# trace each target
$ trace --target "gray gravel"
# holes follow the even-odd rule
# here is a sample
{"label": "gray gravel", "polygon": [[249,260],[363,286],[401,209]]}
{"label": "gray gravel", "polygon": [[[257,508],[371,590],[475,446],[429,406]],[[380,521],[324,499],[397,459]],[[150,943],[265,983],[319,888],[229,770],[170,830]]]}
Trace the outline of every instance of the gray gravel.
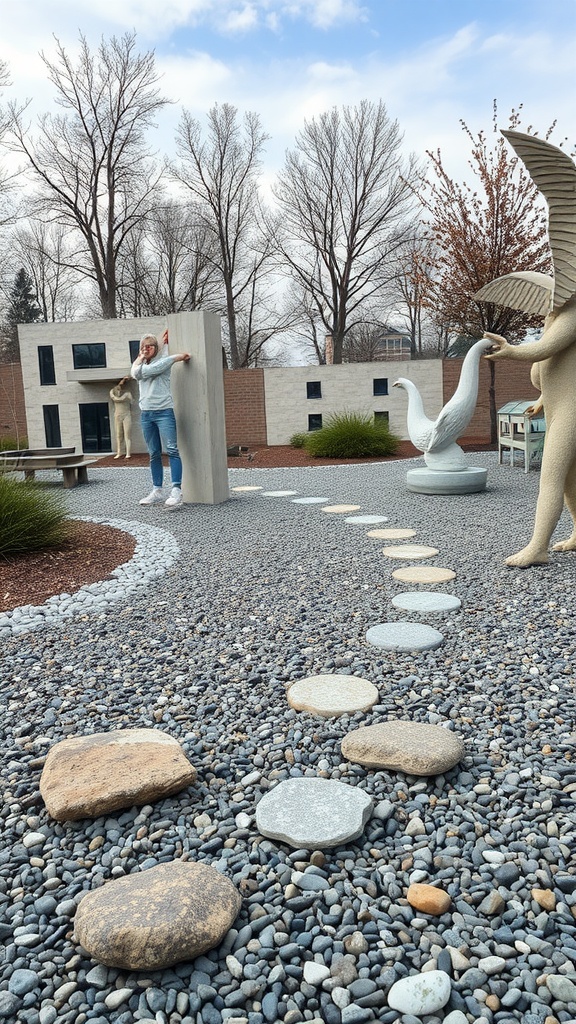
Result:
{"label": "gray gravel", "polygon": [[[128,523],[148,554],[180,555],[159,578],[122,575],[122,594],[106,592],[107,606],[73,602],[38,628],[6,631],[1,640],[3,802],[0,859],[0,940],[5,946],[0,972],[0,1020],[40,1024],[153,1020],[163,1024],[275,1024],[314,1020],[332,1024],[437,1024],[451,1015],[456,1024],[548,1024],[576,1019],[576,878],[573,855],[576,828],[574,554],[552,555],[550,566],[526,571],[506,569],[502,559],[529,540],[539,474],[497,466],[495,455],[477,455],[470,461],[489,468],[489,491],[475,496],[420,496],[405,491],[406,463],[286,470],[233,470],[230,484],[253,484],[362,505],[361,513],[387,515],[390,526],[415,527],[415,541],[440,549],[430,564],[454,568],[457,579],[439,588],[459,596],[463,607],[440,621],[444,642],[438,649],[414,655],[380,650],[365,642],[368,627],[407,615],[390,601],[408,587],[390,577],[394,564],[379,553],[383,543],[315,506],[242,492],[220,507],[140,508],[138,500],[148,489],[147,470],[92,469],[89,485],[65,493],[72,515]],[[244,893],[243,909],[221,946],[195,961],[145,976],[96,965],[73,941],[73,914],[82,893],[108,880],[177,857],[202,859],[226,873]],[[67,736],[129,726],[163,728],[179,739],[198,771],[198,785],[175,797],[99,819],[60,825],[48,819],[37,787],[49,745]],[[375,799],[376,812],[356,842],[312,856],[257,835],[254,807],[273,782],[303,775],[322,775],[362,787]],[[340,740],[353,727],[398,717],[446,725],[464,738],[467,757],[447,775],[426,780],[387,771],[373,772],[340,760]],[[324,721],[288,708],[284,690],[296,677],[331,672],[358,674],[379,686],[380,702],[371,713]],[[450,1002],[443,1010],[418,1019],[389,1008],[386,995],[395,980],[425,968],[439,967],[453,978]],[[413,881],[437,882],[451,894],[452,908],[441,917],[419,916],[404,900]],[[568,535],[566,516],[556,537]]]}

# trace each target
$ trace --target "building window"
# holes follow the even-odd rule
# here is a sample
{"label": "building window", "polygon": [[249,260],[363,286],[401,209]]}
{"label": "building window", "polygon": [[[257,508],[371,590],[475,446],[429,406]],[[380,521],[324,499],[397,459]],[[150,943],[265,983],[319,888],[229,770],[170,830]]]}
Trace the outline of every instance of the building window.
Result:
{"label": "building window", "polygon": [[374,411],[374,421],[375,425],[382,424],[382,423],[389,424],[389,411]]}
{"label": "building window", "polygon": [[79,403],[79,410],[83,452],[90,453],[108,452],[112,450],[109,408],[108,403]]}
{"label": "building window", "polygon": [[132,364],[136,359],[139,354],[140,342],[137,338],[136,340],[129,340],[130,364]]}
{"label": "building window", "polygon": [[51,448],[58,448],[62,446],[59,413],[59,409],[58,405],[43,405],[43,415],[46,443],[46,447]]}
{"label": "building window", "polygon": [[39,376],[41,385],[52,385],[56,384],[53,350],[53,346],[49,345],[38,346]]}
{"label": "building window", "polygon": [[84,344],[72,344],[74,370],[95,368],[106,368],[106,347],[104,343],[88,343]]}
{"label": "building window", "polygon": [[373,396],[388,396],[388,378],[373,378]]}
{"label": "building window", "polygon": [[309,381],[306,383],[307,399],[322,399],[321,381]]}
{"label": "building window", "polygon": [[322,414],[309,414],[308,419],[308,431],[314,431],[322,429]]}

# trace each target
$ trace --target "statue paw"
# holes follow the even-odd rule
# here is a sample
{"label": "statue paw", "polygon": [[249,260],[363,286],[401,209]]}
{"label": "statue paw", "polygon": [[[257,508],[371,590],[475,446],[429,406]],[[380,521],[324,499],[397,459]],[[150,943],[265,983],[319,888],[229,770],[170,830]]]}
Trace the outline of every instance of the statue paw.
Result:
{"label": "statue paw", "polygon": [[535,550],[528,546],[517,553],[507,558],[505,562],[506,566],[525,568],[535,565],[543,565],[548,563],[549,559],[548,552]]}

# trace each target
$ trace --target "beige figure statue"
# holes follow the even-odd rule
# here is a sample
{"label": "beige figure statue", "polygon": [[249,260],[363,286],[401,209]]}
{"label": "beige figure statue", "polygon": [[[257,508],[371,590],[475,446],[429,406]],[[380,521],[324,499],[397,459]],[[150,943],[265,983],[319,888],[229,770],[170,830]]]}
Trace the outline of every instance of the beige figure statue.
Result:
{"label": "beige figure statue", "polygon": [[565,501],[574,523],[571,537],[552,546],[555,551],[576,551],[576,402],[574,397],[576,386],[576,165],[563,151],[536,137],[511,131],[503,131],[504,135],[524,163],[534,182],[547,201],[549,209],[549,239],[553,257],[554,279],[539,273],[521,272],[509,274],[490,283],[475,295],[476,299],[545,315],[544,331],[540,340],[512,347],[499,335],[485,334],[499,347],[486,358],[532,361],[531,381],[541,392],[541,397],[532,409],[536,412],[543,408],[546,420],[546,431],[533,536],[527,546],[506,560],[507,565],[523,567],[547,563],[549,545]]}
{"label": "beige figure statue", "polygon": [[131,414],[132,396],[124,387],[131,378],[125,376],[110,392],[110,396],[114,404],[114,418],[116,441],[116,450],[115,459],[120,458],[123,442],[125,447],[125,459],[131,459],[131,431],[132,419]]}

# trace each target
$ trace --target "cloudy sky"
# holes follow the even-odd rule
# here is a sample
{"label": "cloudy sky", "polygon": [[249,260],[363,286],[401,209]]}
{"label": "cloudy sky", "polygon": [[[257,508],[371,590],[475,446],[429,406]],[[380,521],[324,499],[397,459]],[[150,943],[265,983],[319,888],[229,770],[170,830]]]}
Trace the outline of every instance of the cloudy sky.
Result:
{"label": "cloudy sky", "polygon": [[0,0],[0,57],[8,63],[12,79],[11,96],[34,101],[30,110],[41,111],[50,105],[50,90],[38,51],[54,54],[54,35],[73,54],[81,31],[95,50],[101,38],[136,30],[140,50],[155,49],[164,94],[174,101],[159,122],[154,141],[157,149],[172,154],[174,133],[183,106],[201,119],[214,102],[230,102],[240,110],[257,111],[269,136],[265,168],[271,178],[304,120],[334,106],[382,99],[404,133],[406,149],[420,154],[440,148],[446,168],[458,179],[466,176],[467,145],[459,121],[463,118],[473,132],[492,129],[492,100],[497,99],[501,123],[505,128],[510,110],[523,104],[521,130],[531,126],[542,135],[555,118],[558,126],[550,140],[574,152],[576,93],[576,0],[162,0]]}

